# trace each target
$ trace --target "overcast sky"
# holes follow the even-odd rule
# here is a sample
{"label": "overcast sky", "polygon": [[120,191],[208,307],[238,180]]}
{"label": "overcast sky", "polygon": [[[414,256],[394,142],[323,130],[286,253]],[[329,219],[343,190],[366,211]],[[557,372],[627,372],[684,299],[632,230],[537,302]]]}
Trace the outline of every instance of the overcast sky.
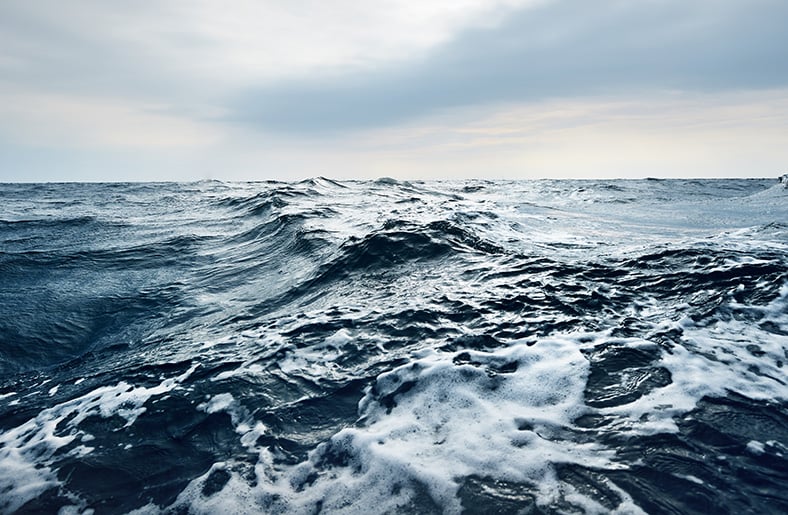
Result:
{"label": "overcast sky", "polygon": [[337,178],[592,177],[772,177],[788,171],[788,2],[782,0],[237,0],[230,3],[204,0],[1,0],[0,5],[0,181],[267,179],[291,180],[320,175]]}

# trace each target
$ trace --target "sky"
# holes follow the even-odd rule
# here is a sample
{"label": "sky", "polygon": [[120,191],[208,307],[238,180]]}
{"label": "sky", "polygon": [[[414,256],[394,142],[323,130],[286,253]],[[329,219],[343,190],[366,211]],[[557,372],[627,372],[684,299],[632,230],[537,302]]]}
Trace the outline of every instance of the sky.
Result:
{"label": "sky", "polygon": [[388,177],[407,179],[513,178],[768,177],[788,173],[788,2],[781,0],[239,0],[230,3],[211,0],[1,0],[0,5],[0,181],[296,180],[317,176],[345,179]]}

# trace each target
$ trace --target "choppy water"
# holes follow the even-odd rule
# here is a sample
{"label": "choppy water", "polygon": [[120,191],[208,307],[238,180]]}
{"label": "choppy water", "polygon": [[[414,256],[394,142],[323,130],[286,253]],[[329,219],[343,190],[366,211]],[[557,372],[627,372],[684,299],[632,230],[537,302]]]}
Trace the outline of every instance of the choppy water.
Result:
{"label": "choppy water", "polygon": [[322,178],[298,183],[92,184],[0,185],[0,512],[188,513],[457,513],[767,513],[788,512],[788,190],[774,180],[451,182],[333,182]]}

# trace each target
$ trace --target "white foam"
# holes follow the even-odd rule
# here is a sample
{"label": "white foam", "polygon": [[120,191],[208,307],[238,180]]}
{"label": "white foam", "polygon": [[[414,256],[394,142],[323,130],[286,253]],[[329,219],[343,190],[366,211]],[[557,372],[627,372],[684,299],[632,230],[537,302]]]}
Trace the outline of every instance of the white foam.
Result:
{"label": "white foam", "polygon": [[278,366],[283,373],[290,374],[296,373],[316,378],[343,378],[346,371],[343,370],[334,362],[344,354],[345,348],[353,339],[347,329],[341,329],[317,344],[301,348],[289,348],[286,357],[279,361]]}
{"label": "white foam", "polygon": [[[308,513],[319,504],[324,510],[342,513],[365,513],[371,505],[380,512],[409,510],[419,488],[446,512],[461,511],[458,488],[470,474],[530,485],[540,505],[548,505],[559,496],[589,514],[609,511],[556,477],[553,465],[563,462],[604,469],[620,468],[615,451],[577,437],[585,432],[572,422],[585,413],[599,413],[613,418],[610,428],[636,436],[677,431],[676,418],[695,408],[703,396],[727,396],[731,390],[754,399],[785,401],[788,395],[780,363],[786,352],[786,339],[749,322],[732,317],[700,326],[687,317],[677,321],[660,318],[660,306],[647,300],[632,308],[642,318],[646,312],[655,321],[653,332],[682,331],[681,343],[662,353],[653,364],[670,370],[672,383],[655,388],[635,401],[607,408],[593,409],[584,404],[584,391],[590,366],[580,350],[611,342],[610,332],[588,333],[529,342],[521,341],[491,352],[448,353],[427,348],[413,353],[409,363],[379,376],[359,403],[360,424],[339,431],[310,454],[307,461],[292,467],[276,464],[268,449],[255,447],[255,438],[245,438],[245,445],[258,453],[254,486],[231,463],[221,464],[231,476],[223,490],[207,498],[200,493],[207,474],[193,481],[175,503],[197,513],[207,513],[228,505],[238,512]],[[310,348],[287,348],[292,365],[302,372],[349,342],[350,334],[342,332]],[[749,310],[758,318],[788,329],[788,283],[774,301],[765,306],[742,306],[731,296],[725,301],[732,310]],[[207,400],[204,409],[237,410],[231,397],[220,395]],[[640,338],[615,338],[616,345],[656,350],[656,343]],[[627,494],[620,490],[622,502],[615,510],[622,513],[642,512]],[[772,447],[751,441],[750,452],[759,452]],[[232,373],[250,373],[249,364]],[[700,484],[696,476],[681,476]],[[233,419],[240,428],[242,416]],[[325,465],[333,459],[343,464]],[[755,354],[747,345],[758,345]]]}
{"label": "white foam", "polygon": [[746,446],[747,450],[754,454],[759,455],[764,454],[765,449],[765,445],[761,442],[753,440],[750,440]]}
{"label": "white foam", "polygon": [[[57,462],[57,451],[75,440],[90,441],[91,436],[77,426],[89,416],[111,417],[116,416],[126,419],[124,427],[132,425],[138,416],[145,411],[144,403],[152,397],[164,394],[174,389],[196,369],[196,365],[177,377],[165,379],[158,385],[151,387],[135,387],[123,381],[114,386],[101,387],[79,397],[43,410],[37,416],[14,428],[0,434],[0,491],[4,493],[0,501],[0,511],[13,512],[48,489],[56,487],[60,484],[52,466]],[[81,456],[90,452],[91,448],[79,445],[70,450],[68,455]]]}
{"label": "white foam", "polygon": [[58,511],[58,515],[93,515],[96,511],[92,509],[84,509],[78,505],[62,506]]}
{"label": "white foam", "polygon": [[241,366],[232,370],[222,372],[216,375],[213,379],[215,381],[225,380],[233,377],[254,376],[258,376],[262,374],[264,370],[260,364],[252,364]]}
{"label": "white foam", "polygon": [[609,514],[618,515],[646,515],[645,511],[635,504],[630,495],[613,484],[607,482],[607,486],[617,493],[620,497],[621,501],[617,507],[612,510],[602,505],[593,499],[579,492],[572,485],[556,482],[555,488],[555,492],[561,492],[562,497],[580,509],[579,511],[587,515],[605,515]]}
{"label": "white foam", "polygon": [[[220,462],[212,465],[210,470],[190,483],[179,495],[173,506],[188,506],[189,512],[198,515],[212,515],[218,513],[230,513],[240,515],[251,515],[263,513],[260,508],[264,503],[259,491],[250,486],[238,473],[229,469],[226,463]],[[219,493],[208,497],[202,496],[202,484],[217,470],[227,471],[231,477]],[[155,511],[144,511],[138,515],[146,515],[150,513],[160,513],[169,511],[156,508]]]}
{"label": "white foam", "polygon": [[254,420],[248,410],[238,403],[230,393],[222,393],[209,398],[206,402],[197,406],[196,408],[211,414],[213,413],[224,412],[228,413],[235,428],[236,433],[241,435],[241,444],[252,450],[259,436],[266,433],[266,428],[262,422]]}
{"label": "white foam", "polygon": [[[295,467],[282,469],[274,464],[266,449],[259,449],[256,488],[234,475],[222,491],[209,499],[202,497],[200,485],[208,476],[198,479],[184,491],[178,502],[196,512],[210,512],[213,506],[236,503],[238,499],[252,499],[257,503],[240,511],[309,512],[319,502],[324,510],[345,513],[365,513],[373,506],[380,512],[406,509],[418,485],[448,513],[462,509],[456,492],[465,476],[482,474],[499,479],[535,484],[541,504],[551,502],[557,482],[553,467],[556,462],[615,468],[614,451],[593,443],[572,440],[573,420],[587,411],[582,398],[589,365],[573,339],[549,339],[531,347],[524,341],[493,352],[468,352],[463,355],[428,350],[419,353],[417,360],[381,375],[359,404],[364,425],[343,429],[311,453],[309,460]],[[338,452],[350,465],[327,467],[321,463]],[[222,396],[214,405],[229,406],[229,398]],[[396,403],[389,413],[386,405],[390,399]],[[403,384],[413,384],[409,391],[399,390]],[[305,485],[312,474],[317,478]],[[204,405],[207,410],[215,398]]]}
{"label": "white foam", "polygon": [[209,399],[208,402],[200,404],[197,408],[211,414],[221,411],[225,411],[235,406],[235,400],[232,395],[228,393],[216,395]]}
{"label": "white foam", "polygon": [[[653,390],[636,401],[624,405],[601,409],[601,413],[618,416],[622,424],[616,429],[639,434],[651,434],[678,431],[674,418],[693,409],[703,396],[724,397],[732,391],[752,399],[784,402],[788,400],[788,388],[783,367],[788,350],[788,340],[784,337],[765,330],[748,320],[727,319],[706,325],[698,325],[691,319],[686,317],[676,322],[654,326],[660,330],[675,328],[682,332],[682,344],[674,346],[669,352],[664,352],[655,365],[664,367],[670,371],[672,382],[667,386]],[[737,303],[732,297],[727,300],[727,306],[740,312],[747,310],[763,322],[770,322],[788,331],[788,283],[781,288],[777,298],[766,306],[747,306]],[[634,346],[653,345],[649,342],[634,338],[618,341],[620,345]]]}
{"label": "white foam", "polygon": [[699,478],[693,475],[689,474],[673,474],[677,477],[682,478],[695,483],[701,485],[705,484],[705,482]]}

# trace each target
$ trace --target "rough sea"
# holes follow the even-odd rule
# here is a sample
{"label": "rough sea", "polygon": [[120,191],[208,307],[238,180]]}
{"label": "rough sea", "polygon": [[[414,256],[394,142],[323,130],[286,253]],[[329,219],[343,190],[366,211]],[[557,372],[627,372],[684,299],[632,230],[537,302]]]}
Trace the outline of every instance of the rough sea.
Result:
{"label": "rough sea", "polygon": [[340,182],[321,178],[295,183],[0,184],[0,513],[289,513],[688,513],[788,513],[788,188],[775,179],[559,181]]}

